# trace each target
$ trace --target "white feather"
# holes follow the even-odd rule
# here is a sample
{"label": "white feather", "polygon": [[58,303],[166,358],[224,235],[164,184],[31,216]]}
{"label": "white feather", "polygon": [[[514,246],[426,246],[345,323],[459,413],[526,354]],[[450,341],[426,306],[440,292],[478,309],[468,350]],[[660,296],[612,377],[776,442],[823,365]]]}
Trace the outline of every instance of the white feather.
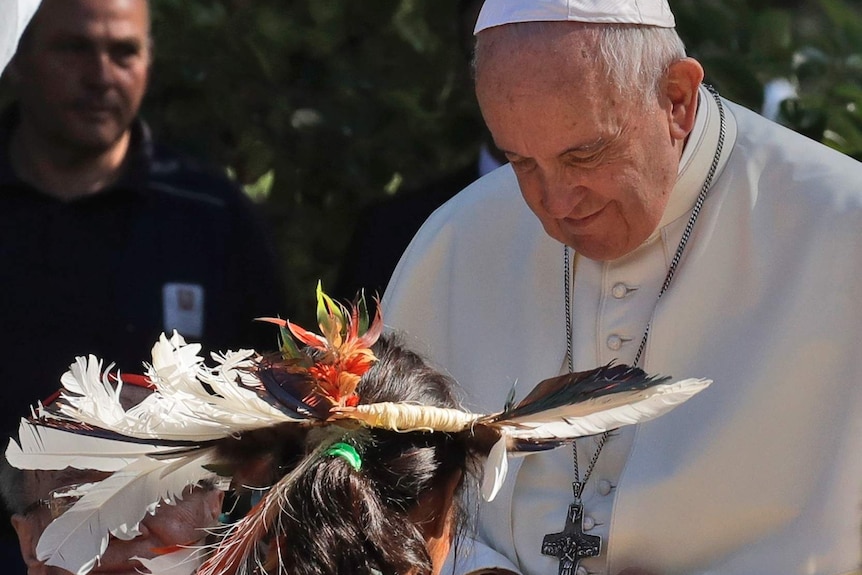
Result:
{"label": "white feather", "polygon": [[[634,424],[652,419],[664,414],[706,388],[712,381],[703,379],[688,379],[668,384],[660,384],[644,390],[618,393],[566,406],[557,407],[543,412],[492,424],[501,433],[501,437],[492,448],[485,463],[482,485],[482,496],[487,501],[492,501],[504,483],[508,468],[506,445],[510,439],[537,440],[564,440],[601,433],[626,425]],[[518,455],[528,455],[532,452],[519,452]]]}
{"label": "white feather", "polygon": [[196,376],[197,370],[204,360],[198,354],[202,346],[196,343],[192,344],[187,344],[182,336],[175,329],[170,340],[163,332],[151,351],[152,362],[148,371],[151,380],[157,383],[163,390],[186,391],[194,394],[199,386]]}
{"label": "white feather", "polygon": [[506,448],[507,438],[502,434],[500,438],[491,449],[485,462],[481,489],[483,497],[488,502],[493,501],[503,484],[505,480],[508,470],[508,460]]}
{"label": "white feather", "polygon": [[[551,418],[545,413],[499,422],[500,431],[511,438],[540,440],[569,439],[601,433],[626,425],[636,424],[661,416],[706,388],[712,381],[704,379],[686,379],[677,382],[657,385],[644,390],[615,394],[607,397],[604,402],[601,397],[584,403],[592,404],[586,410],[581,404],[574,404],[569,411],[563,408],[555,408]],[[600,411],[595,408],[604,407]]]}
{"label": "white feather", "polygon": [[133,557],[133,559],[139,561],[147,571],[148,573],[158,575],[190,575],[194,573],[201,564],[203,559],[206,554],[206,550],[202,547],[187,547],[171,553],[160,555],[150,559],[139,557]]}
{"label": "white feather", "polygon": [[120,403],[120,396],[122,384],[113,385],[108,379],[107,374],[113,365],[109,365],[103,376],[102,361],[90,354],[87,358],[78,356],[67,372],[62,375],[61,383],[65,391],[63,395],[87,411],[93,413],[96,420],[112,421],[123,417],[124,411]]}
{"label": "white feather", "polygon": [[176,448],[133,443],[81,434],[36,424],[23,418],[19,424],[18,442],[11,438],[4,455],[11,466],[21,469],[60,470],[69,467],[110,472],[116,471],[132,463],[143,455],[170,450]]}
{"label": "white feather", "polygon": [[[78,358],[61,380],[65,390],[57,408],[66,417],[131,437],[141,439],[176,440],[197,442],[223,438],[235,433],[280,423],[302,421],[286,415],[258,397],[255,392],[236,383],[257,381],[255,377],[239,368],[251,367],[250,357],[255,353],[247,349],[215,357],[223,363],[214,369],[207,368],[197,355],[200,345],[187,345],[177,333],[169,340],[163,335],[153,349],[153,363],[147,373],[158,389],[127,412],[119,404],[119,385],[114,389],[107,376],[101,373],[101,362],[94,357]],[[215,395],[206,389],[203,382],[216,391]]]}
{"label": "white feather", "polygon": [[284,414],[259,397],[257,393],[246,387],[262,387],[261,381],[248,369],[253,367],[253,362],[250,358],[257,353],[253,350],[240,350],[236,352],[228,352],[224,355],[212,354],[213,359],[218,363],[218,367],[210,369],[202,365],[197,377],[211,387],[216,394],[211,400],[213,404],[218,405],[229,411],[239,411],[256,417],[285,419]]}
{"label": "white feather", "polygon": [[141,458],[99,483],[65,513],[48,525],[39,540],[36,551],[39,560],[81,575],[88,572],[106,550],[110,535],[128,539],[138,534],[138,525],[147,513],[154,513],[161,500],[176,501],[186,487],[214,475],[202,467],[213,459],[214,449],[209,448],[176,460],[163,461]]}

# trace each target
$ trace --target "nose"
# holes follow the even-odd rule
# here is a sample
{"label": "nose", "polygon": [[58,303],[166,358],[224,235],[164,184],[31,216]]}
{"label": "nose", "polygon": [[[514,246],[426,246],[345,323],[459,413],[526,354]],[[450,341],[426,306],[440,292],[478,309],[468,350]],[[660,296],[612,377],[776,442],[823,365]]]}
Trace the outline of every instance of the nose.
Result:
{"label": "nose", "polygon": [[86,80],[90,86],[101,88],[110,86],[113,80],[114,70],[114,64],[108,52],[100,50],[92,53],[87,68]]}
{"label": "nose", "polygon": [[542,179],[541,198],[542,205],[548,215],[556,219],[561,219],[570,215],[579,202],[583,199],[586,189],[562,170],[556,170],[550,173],[546,173]]}

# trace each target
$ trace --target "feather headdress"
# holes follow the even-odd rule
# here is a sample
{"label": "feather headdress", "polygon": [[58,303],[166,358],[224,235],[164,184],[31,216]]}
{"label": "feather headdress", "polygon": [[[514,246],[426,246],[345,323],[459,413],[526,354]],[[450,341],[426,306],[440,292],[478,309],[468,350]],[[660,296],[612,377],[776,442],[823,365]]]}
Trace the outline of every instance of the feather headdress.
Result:
{"label": "feather headdress", "polygon": [[[146,365],[146,383],[154,391],[131,409],[122,409],[119,399],[125,376],[105,369],[96,357],[78,358],[63,378],[59,398],[20,423],[18,442],[11,441],[5,455],[13,466],[26,469],[54,469],[67,466],[108,471],[114,473],[57,519],[44,532],[36,550],[40,559],[78,574],[88,573],[104,551],[110,536],[133,537],[142,518],[161,504],[175,500],[189,486],[218,474],[234,477],[234,484],[254,483],[251,472],[236,461],[252,462],[260,447],[289,443],[284,439],[314,429],[378,428],[397,432],[464,433],[478,453],[488,455],[482,493],[490,501],[505,480],[507,455],[551,449],[573,439],[656,418],[703,390],[711,382],[701,379],[672,380],[619,364],[544,380],[517,404],[511,396],[500,413],[476,414],[461,410],[392,402],[365,403],[356,391],[363,376],[377,361],[372,348],[383,330],[379,302],[372,322],[362,296],[348,309],[329,298],[317,285],[319,335],[279,318],[262,318],[280,327],[280,353],[266,356],[249,349],[213,355],[215,367],[205,366],[198,344],[186,344],[180,335],[162,336],[152,349],[152,363]],[[266,478],[271,488],[243,520],[231,527],[200,573],[210,575],[233,573],[254,554],[254,547],[273,529],[280,494],[303,469],[302,459],[290,472]],[[167,556],[142,562],[161,571],[169,563],[172,573],[193,572],[203,554],[177,551],[175,564]]]}

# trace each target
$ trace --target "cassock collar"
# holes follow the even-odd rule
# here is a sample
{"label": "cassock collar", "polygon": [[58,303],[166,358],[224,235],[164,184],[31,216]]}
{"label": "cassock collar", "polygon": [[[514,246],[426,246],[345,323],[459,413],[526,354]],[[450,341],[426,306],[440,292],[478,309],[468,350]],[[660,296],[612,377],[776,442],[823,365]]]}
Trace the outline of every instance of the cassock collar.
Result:
{"label": "cassock collar", "polygon": [[[713,95],[702,85],[699,89],[699,104],[694,127],[688,137],[683,151],[677,180],[662,218],[656,231],[685,215],[691,210],[706,178],[712,163],[719,139],[720,131],[720,112]],[[725,102],[724,109],[726,129],[724,143],[714,179],[718,178],[731,153],[736,136],[736,122]]]}

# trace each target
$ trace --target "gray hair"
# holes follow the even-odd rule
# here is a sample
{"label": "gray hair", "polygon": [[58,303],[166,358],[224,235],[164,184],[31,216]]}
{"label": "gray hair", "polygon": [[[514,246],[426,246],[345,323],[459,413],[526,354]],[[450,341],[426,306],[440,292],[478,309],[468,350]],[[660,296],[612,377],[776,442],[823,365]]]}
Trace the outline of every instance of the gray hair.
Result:
{"label": "gray hair", "polygon": [[[627,24],[588,24],[569,22],[565,23],[580,32],[587,45],[594,46],[598,64],[608,80],[624,98],[639,98],[645,101],[659,94],[662,79],[668,67],[674,62],[686,57],[685,47],[675,29]],[[545,35],[550,26],[558,26],[560,22],[530,22],[510,24],[500,27],[505,39],[516,43],[535,37]],[[474,72],[479,65],[486,47],[482,39],[483,35],[479,34],[473,61]]]}

